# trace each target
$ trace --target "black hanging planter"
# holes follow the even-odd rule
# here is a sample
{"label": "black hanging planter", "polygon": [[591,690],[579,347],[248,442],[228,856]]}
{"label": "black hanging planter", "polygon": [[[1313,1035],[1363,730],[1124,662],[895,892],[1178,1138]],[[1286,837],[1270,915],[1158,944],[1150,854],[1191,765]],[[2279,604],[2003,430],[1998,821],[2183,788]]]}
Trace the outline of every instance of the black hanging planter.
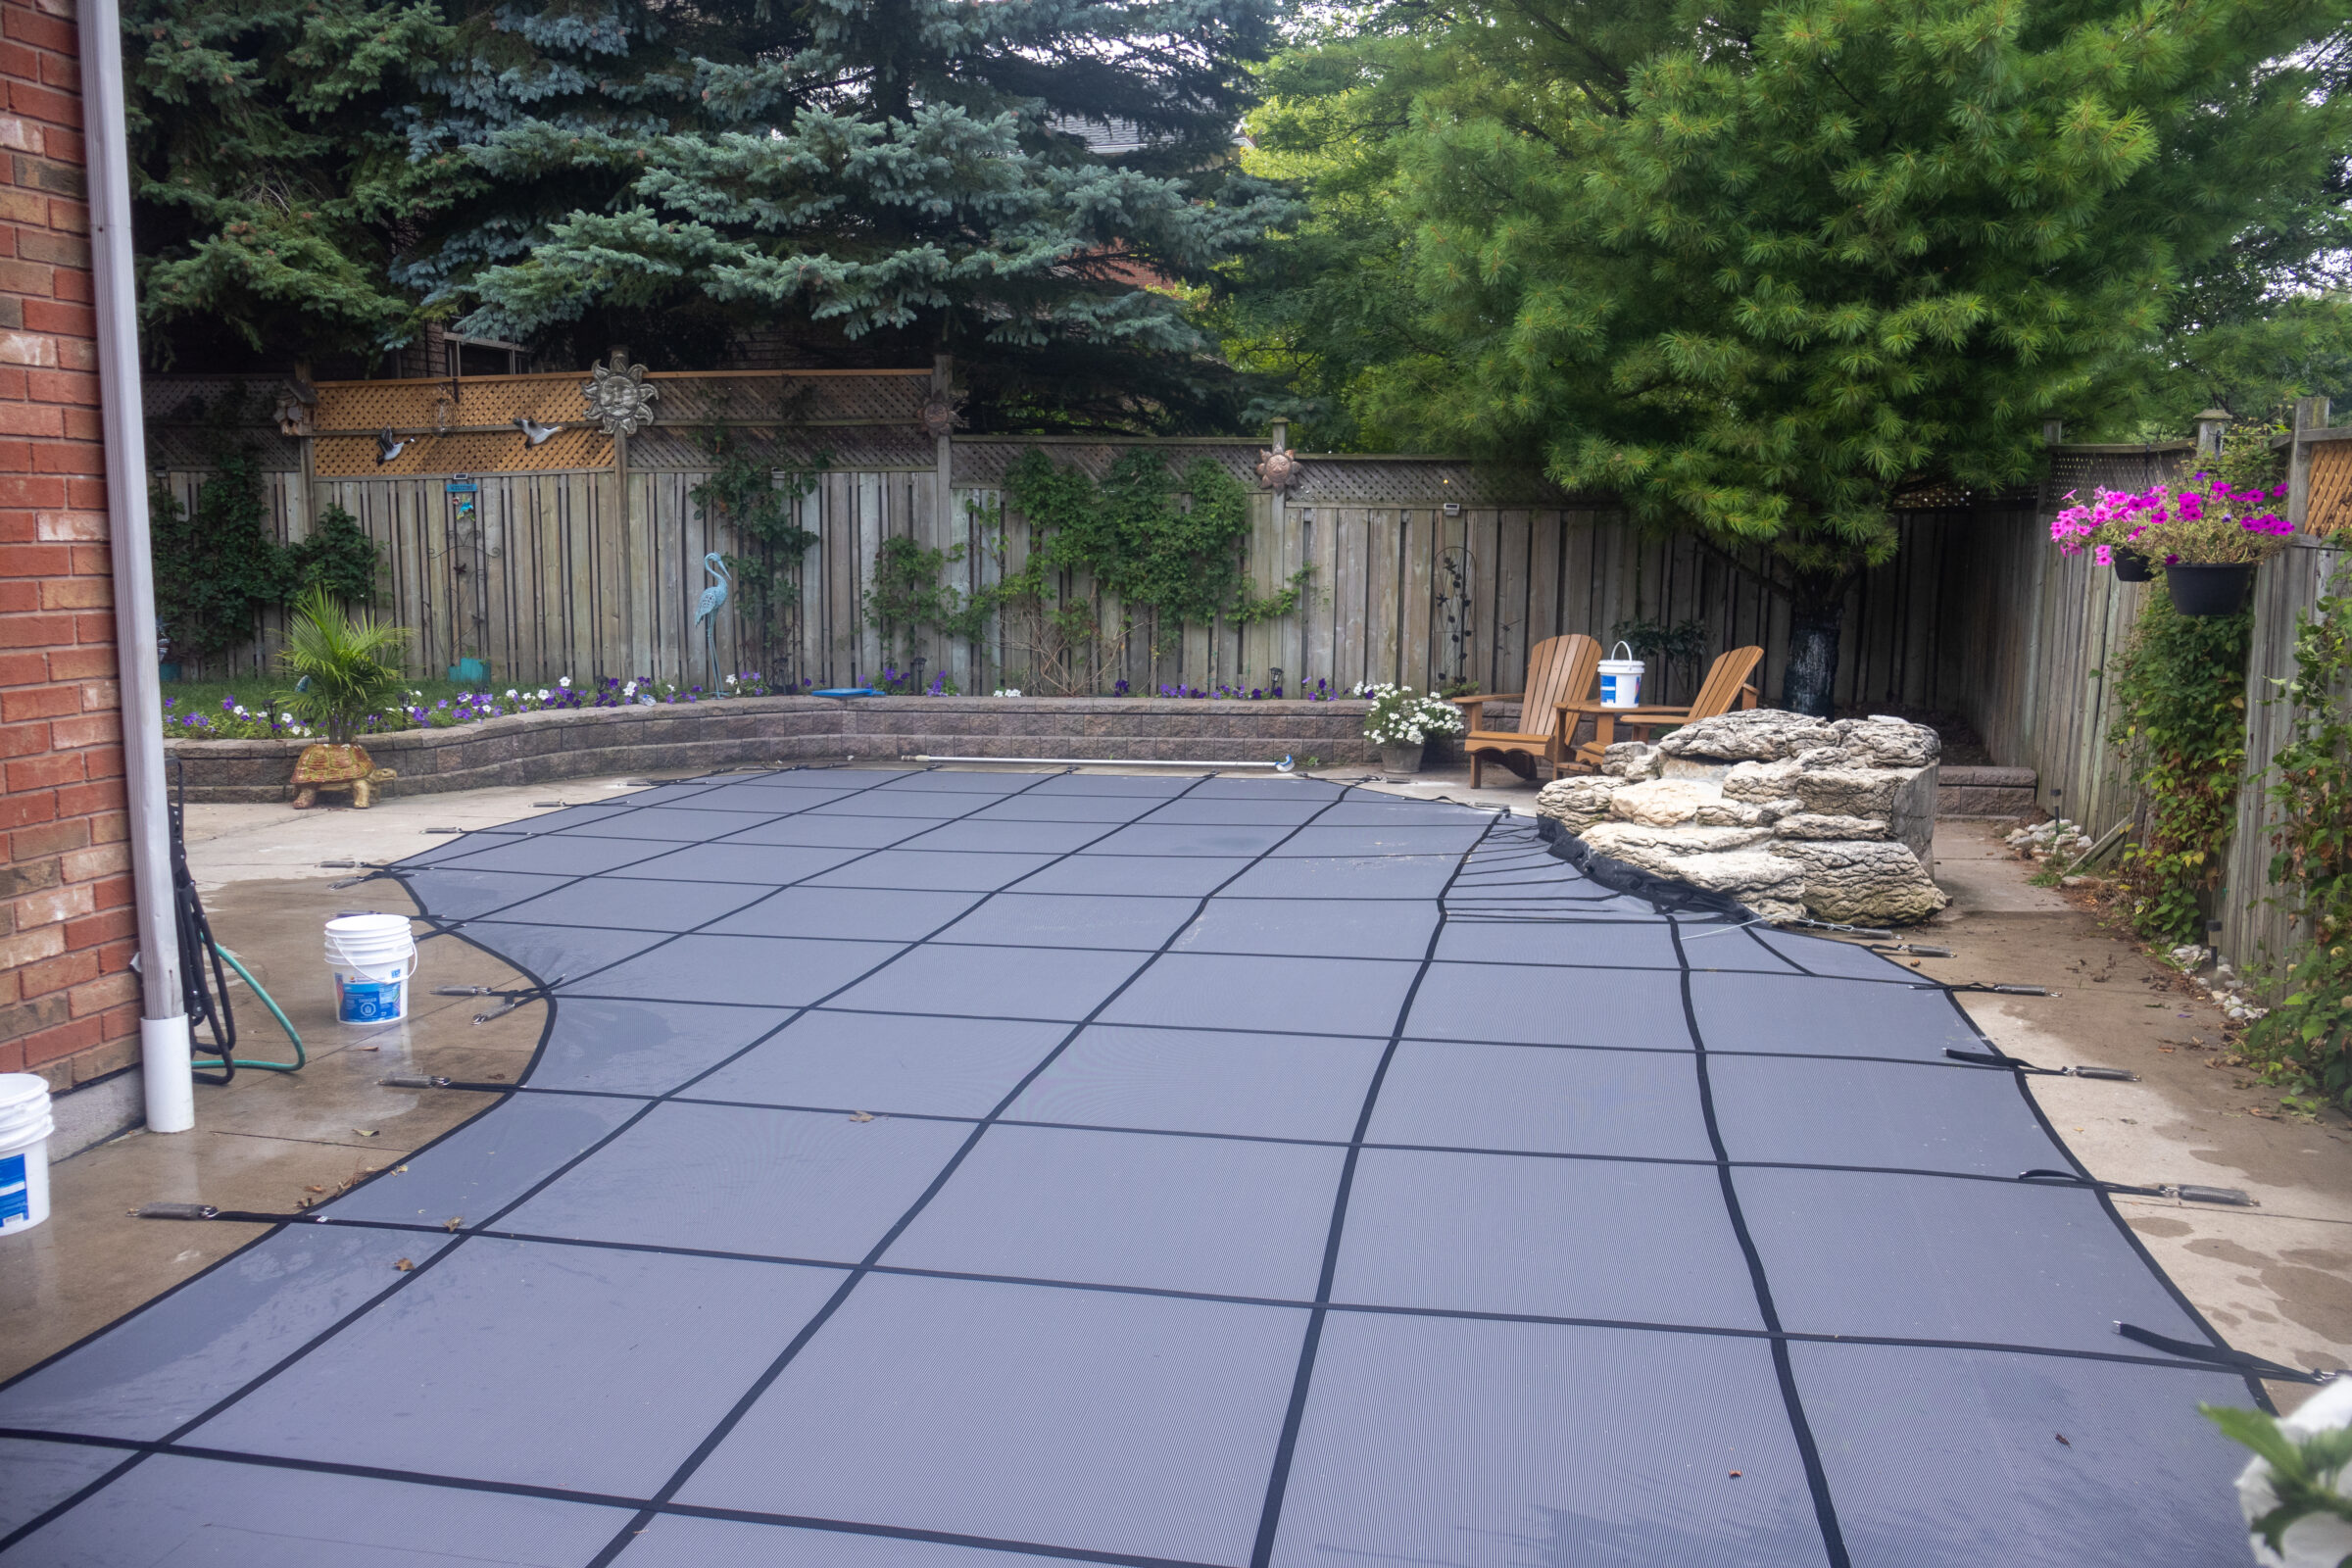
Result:
{"label": "black hanging planter", "polygon": [[2166,567],[2168,587],[2176,609],[2185,616],[2223,616],[2235,613],[2241,608],[2256,567],[2252,563],[2230,564],[2178,564]]}
{"label": "black hanging planter", "polygon": [[2121,546],[2112,548],[2110,557],[2116,578],[2123,582],[2145,582],[2153,579],[2154,573],[2149,558],[2135,550]]}

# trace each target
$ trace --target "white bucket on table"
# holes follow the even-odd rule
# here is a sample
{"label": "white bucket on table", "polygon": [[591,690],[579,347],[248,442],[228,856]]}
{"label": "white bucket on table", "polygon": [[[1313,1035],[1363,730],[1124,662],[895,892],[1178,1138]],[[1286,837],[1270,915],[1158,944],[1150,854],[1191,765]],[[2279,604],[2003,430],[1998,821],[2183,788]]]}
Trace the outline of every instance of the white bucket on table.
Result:
{"label": "white bucket on table", "polygon": [[47,1142],[53,1129],[50,1095],[46,1081],[34,1074],[0,1074],[0,1236],[39,1225],[48,1218],[50,1205]]}
{"label": "white bucket on table", "polygon": [[373,1025],[398,1021],[406,1017],[408,995],[417,957],[409,918],[398,914],[350,914],[327,920],[324,929],[325,957],[334,985],[337,1019],[343,1023]]}
{"label": "white bucket on table", "polygon": [[1600,699],[1601,706],[1613,708],[1631,708],[1640,706],[1642,681],[1645,666],[1643,662],[1633,658],[1630,645],[1622,641],[1615,646],[1627,657],[1604,659],[1598,662]]}

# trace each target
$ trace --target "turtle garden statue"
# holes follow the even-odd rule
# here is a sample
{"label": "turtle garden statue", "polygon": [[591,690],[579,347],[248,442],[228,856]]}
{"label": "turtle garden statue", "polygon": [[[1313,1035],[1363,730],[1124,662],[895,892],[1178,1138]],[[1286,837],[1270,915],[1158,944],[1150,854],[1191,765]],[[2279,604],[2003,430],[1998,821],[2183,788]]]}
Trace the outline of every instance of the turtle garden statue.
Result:
{"label": "turtle garden statue", "polygon": [[297,677],[294,689],[275,698],[292,718],[324,737],[301,751],[292,780],[294,808],[304,810],[318,805],[320,791],[348,792],[354,808],[371,807],[376,787],[395,776],[392,769],[377,766],[356,737],[364,725],[395,700],[404,684],[400,668],[384,658],[408,638],[408,630],[354,613],[323,587],[315,587],[298,601],[279,661],[284,673]]}
{"label": "turtle garden statue", "polygon": [[362,809],[371,807],[375,786],[396,776],[394,769],[376,766],[363,745],[318,743],[306,747],[298,759],[293,779],[295,793],[291,804],[295,809],[306,809],[318,805],[319,791],[349,792],[351,806]]}

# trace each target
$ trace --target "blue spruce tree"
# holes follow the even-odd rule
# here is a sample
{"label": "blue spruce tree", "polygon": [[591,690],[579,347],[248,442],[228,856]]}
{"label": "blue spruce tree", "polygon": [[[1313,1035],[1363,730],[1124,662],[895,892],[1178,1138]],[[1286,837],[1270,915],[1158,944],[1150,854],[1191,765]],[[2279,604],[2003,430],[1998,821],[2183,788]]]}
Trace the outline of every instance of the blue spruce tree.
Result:
{"label": "blue spruce tree", "polygon": [[[454,62],[426,78],[427,96],[401,111],[415,166],[479,191],[421,217],[393,270],[393,278],[471,334],[529,341],[582,363],[615,340],[657,364],[712,365],[749,335],[780,337],[804,360],[908,364],[944,349],[963,358],[983,422],[1175,427],[1232,416],[1233,379],[1195,321],[1195,301],[1224,263],[1283,215],[1282,199],[1235,172],[1233,150],[1252,60],[1269,41],[1270,1],[929,0],[700,0],[695,4],[502,2],[455,21]],[[1124,146],[1100,146],[1116,123]]]}

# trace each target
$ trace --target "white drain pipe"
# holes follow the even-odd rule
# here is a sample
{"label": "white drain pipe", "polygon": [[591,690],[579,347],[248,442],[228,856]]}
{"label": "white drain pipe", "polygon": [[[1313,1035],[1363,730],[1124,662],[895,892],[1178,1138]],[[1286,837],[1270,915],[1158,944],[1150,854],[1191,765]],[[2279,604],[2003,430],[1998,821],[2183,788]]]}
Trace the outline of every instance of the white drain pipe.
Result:
{"label": "white drain pipe", "polygon": [[190,1029],[184,1009],[169,848],[158,646],[150,538],[119,0],[82,0],[77,7],[89,211],[118,662],[141,986],[141,1048],[147,1127],[150,1132],[182,1132],[194,1127]]}

